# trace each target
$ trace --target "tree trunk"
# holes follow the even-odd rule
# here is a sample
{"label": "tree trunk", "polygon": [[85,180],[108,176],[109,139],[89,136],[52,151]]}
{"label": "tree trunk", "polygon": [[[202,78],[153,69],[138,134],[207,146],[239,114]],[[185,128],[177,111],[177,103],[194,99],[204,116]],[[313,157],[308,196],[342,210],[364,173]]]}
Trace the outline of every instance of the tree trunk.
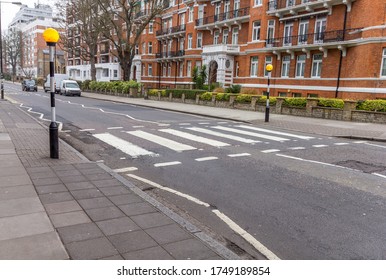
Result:
{"label": "tree trunk", "polygon": [[92,81],[96,81],[96,72],[95,59],[91,59],[90,62],[90,69],[91,79]]}

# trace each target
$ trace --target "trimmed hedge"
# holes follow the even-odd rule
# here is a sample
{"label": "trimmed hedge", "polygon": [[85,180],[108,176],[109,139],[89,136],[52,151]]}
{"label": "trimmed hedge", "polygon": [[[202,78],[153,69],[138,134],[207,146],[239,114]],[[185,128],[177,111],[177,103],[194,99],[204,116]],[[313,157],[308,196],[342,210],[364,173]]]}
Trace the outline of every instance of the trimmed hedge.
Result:
{"label": "trimmed hedge", "polygon": [[[184,95],[185,93],[185,98],[195,100],[197,94],[205,93],[207,91],[203,90],[197,90],[179,89],[167,89],[166,91],[165,89],[166,98],[171,92],[173,98],[181,98],[183,93]],[[163,96],[162,94],[161,92],[161,96]]]}
{"label": "trimmed hedge", "polygon": [[307,99],[305,98],[299,98],[293,97],[295,98],[288,98],[284,99],[284,100],[283,104],[286,106],[295,107],[304,108],[306,107]]}
{"label": "trimmed hedge", "polygon": [[357,104],[357,110],[371,111],[380,112],[386,112],[386,100],[369,100],[365,101],[359,101]]}
{"label": "trimmed hedge", "polygon": [[108,82],[88,81],[87,84],[85,80],[83,87],[85,89],[89,88],[90,90],[97,91],[114,91],[126,93],[130,93],[129,92],[131,88],[135,88],[139,89],[141,86],[141,84],[135,81],[131,80],[132,81],[114,81]]}
{"label": "trimmed hedge", "polygon": [[318,99],[318,103],[317,105],[321,107],[329,107],[334,108],[343,109],[344,105],[344,101],[341,99],[324,98],[320,98]]}
{"label": "trimmed hedge", "polygon": [[235,101],[235,102],[240,103],[251,103],[252,97],[252,95],[242,94],[240,94],[236,96]]}
{"label": "trimmed hedge", "polygon": [[213,93],[211,92],[206,92],[200,95],[200,100],[207,101],[211,101],[212,99]]}
{"label": "trimmed hedge", "polygon": [[215,99],[218,101],[229,101],[230,99],[230,94],[228,93],[217,93]]}

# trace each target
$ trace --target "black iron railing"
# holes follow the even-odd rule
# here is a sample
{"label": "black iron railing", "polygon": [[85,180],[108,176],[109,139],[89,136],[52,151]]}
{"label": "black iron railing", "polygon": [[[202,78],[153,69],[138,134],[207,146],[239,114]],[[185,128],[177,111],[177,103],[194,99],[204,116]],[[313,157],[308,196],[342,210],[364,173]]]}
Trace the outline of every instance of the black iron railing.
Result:
{"label": "black iron railing", "polygon": [[211,16],[199,19],[196,19],[196,26],[200,26],[215,23],[232,19],[236,19],[240,17],[248,16],[250,8],[249,7],[245,7],[240,9],[227,12],[216,15]]}
{"label": "black iron railing", "polygon": [[178,50],[180,51],[176,51],[164,52],[156,53],[156,58],[169,58],[180,57],[185,55],[185,51],[183,50]]}
{"label": "black iron railing", "polygon": [[182,32],[186,31],[186,26],[184,23],[183,25],[175,26],[169,28],[158,30],[156,32],[156,36],[160,36],[167,35],[175,33]]}
{"label": "black iron railing", "polygon": [[272,11],[285,8],[289,8],[295,6],[311,2],[319,2],[317,1],[323,2],[323,0],[273,0],[268,2],[268,11]]}
{"label": "black iron railing", "polygon": [[319,44],[338,42],[353,40],[360,38],[362,35],[361,28],[356,28],[354,29],[338,30],[321,32],[305,34],[294,36],[288,36],[276,38],[271,38],[266,40],[266,47],[282,47],[289,46]]}

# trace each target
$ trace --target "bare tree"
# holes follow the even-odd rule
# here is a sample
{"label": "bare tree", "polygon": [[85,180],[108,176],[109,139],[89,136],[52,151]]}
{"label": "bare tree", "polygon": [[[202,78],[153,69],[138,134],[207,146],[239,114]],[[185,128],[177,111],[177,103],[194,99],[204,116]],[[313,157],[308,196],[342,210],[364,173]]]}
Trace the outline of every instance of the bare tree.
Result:
{"label": "bare tree", "polygon": [[123,80],[129,80],[131,75],[131,67],[135,54],[135,50],[140,43],[141,35],[150,22],[153,22],[156,17],[162,14],[169,5],[169,1],[163,0],[148,0],[144,1],[132,0],[96,0],[100,7],[100,11],[103,16],[103,24],[106,28],[102,35],[109,40],[116,50],[117,51],[112,54],[118,58],[123,74]]}
{"label": "bare tree", "polygon": [[66,33],[61,35],[61,45],[62,49],[72,55],[77,52],[83,60],[91,62],[90,63],[91,80],[96,80],[96,58],[98,46],[101,42],[101,35],[104,31],[105,27],[101,18],[102,15],[98,12],[98,4],[93,0],[70,0],[72,1],[64,0],[57,2],[56,6],[59,13],[59,17],[63,19],[62,24],[61,24]]}
{"label": "bare tree", "polygon": [[22,34],[23,33],[20,31],[9,33],[3,37],[3,47],[5,51],[6,57],[7,55],[7,60],[11,66],[12,70],[11,69],[12,80],[14,81],[15,77],[17,73],[17,68],[22,66],[22,61],[23,41]]}

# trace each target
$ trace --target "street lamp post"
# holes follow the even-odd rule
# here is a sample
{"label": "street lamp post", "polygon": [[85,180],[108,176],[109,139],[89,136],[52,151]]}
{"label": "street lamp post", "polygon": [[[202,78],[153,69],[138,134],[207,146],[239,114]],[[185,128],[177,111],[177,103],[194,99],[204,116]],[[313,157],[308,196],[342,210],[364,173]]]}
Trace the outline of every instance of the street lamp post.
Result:
{"label": "street lamp post", "polygon": [[269,105],[270,89],[270,83],[271,73],[273,69],[273,65],[271,64],[267,64],[266,66],[266,70],[268,74],[267,89],[267,98],[266,103],[265,118],[265,122],[269,122],[270,104]]}
{"label": "street lamp post", "polygon": [[0,70],[1,88],[1,97],[2,101],[4,98],[4,81],[3,62],[3,39],[2,34],[1,17],[1,4],[4,3],[9,3],[17,5],[22,5],[22,3],[20,2],[16,2],[0,1],[0,65]]}
{"label": "street lamp post", "polygon": [[49,47],[49,54],[50,60],[49,64],[50,68],[50,86],[51,108],[51,122],[49,128],[50,155],[51,158],[59,159],[58,130],[58,126],[56,122],[55,101],[55,95],[54,72],[55,74],[54,65],[54,56],[55,46],[59,39],[59,35],[58,31],[52,28],[47,28],[43,33],[43,37]]}

